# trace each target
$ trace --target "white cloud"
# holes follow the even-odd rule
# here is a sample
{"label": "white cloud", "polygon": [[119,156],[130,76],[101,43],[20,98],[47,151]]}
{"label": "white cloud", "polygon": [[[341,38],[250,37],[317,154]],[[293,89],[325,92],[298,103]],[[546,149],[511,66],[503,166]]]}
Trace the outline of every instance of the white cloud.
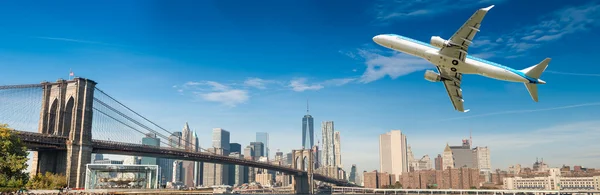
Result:
{"label": "white cloud", "polygon": [[354,53],[341,50],[339,51],[338,52],[344,55],[354,59],[355,57],[356,59],[356,55]]}
{"label": "white cloud", "polygon": [[600,25],[600,4],[597,2],[592,2],[592,3],[585,5],[575,7],[571,7],[554,12],[550,17],[553,18],[541,22],[537,25],[530,28],[544,32],[544,30],[547,34],[535,40],[538,41],[546,41],[555,40],[565,35],[582,31],[586,31],[596,26]]}
{"label": "white cloud", "polygon": [[[249,95],[247,90],[237,89],[233,89],[229,86],[218,82],[212,81],[204,81],[196,82],[190,81],[183,84],[183,88],[176,90],[180,93],[184,93],[184,89],[189,90],[195,95],[206,101],[217,102],[230,107],[234,107],[239,104],[247,102],[249,99]],[[209,89],[204,88],[201,86],[209,86]]]}
{"label": "white cloud", "polygon": [[530,35],[528,36],[523,37],[520,39],[526,40],[530,40],[536,38],[537,35]]}
{"label": "white cloud", "polygon": [[521,56],[529,50],[540,47],[544,42],[556,41],[568,35],[587,31],[595,27],[600,26],[600,5],[597,1],[587,4],[573,7],[569,7],[555,11],[545,16],[539,21],[530,25],[526,25],[522,28],[514,29],[509,32],[501,32],[498,37],[494,43],[493,38],[482,36],[475,38],[472,48],[481,48],[485,51],[494,51],[510,58]]}
{"label": "white cloud", "polygon": [[372,11],[375,16],[375,22],[382,24],[386,24],[394,20],[404,20],[419,16],[442,14],[444,13],[481,6],[488,6],[492,4],[496,4],[504,0],[484,0],[480,1],[462,0],[427,0],[415,1],[397,0],[393,1],[387,0],[381,0],[376,3]]}
{"label": "white cloud", "polygon": [[225,91],[229,89],[229,87],[225,85],[221,84],[217,82],[211,81],[206,81],[204,84],[212,86],[213,90],[218,91]]}
{"label": "white cloud", "polygon": [[184,83],[181,87],[177,86],[173,86],[177,91],[177,92],[181,94],[185,91],[189,91],[207,101],[221,102],[222,103],[229,106],[234,106],[238,104],[246,102],[249,98],[249,93],[251,88],[261,89],[262,90],[267,89],[267,84],[276,84],[273,86],[278,86],[298,92],[301,92],[309,90],[314,90],[314,91],[322,89],[328,86],[335,86],[337,87],[342,86],[357,80],[356,78],[341,78],[331,79],[320,82],[313,82],[309,84],[306,78],[297,78],[290,80],[287,86],[284,82],[273,80],[269,80],[258,78],[248,78],[243,83],[244,89],[236,89],[237,84],[224,84],[213,81],[204,81],[196,82],[192,81]]}
{"label": "white cloud", "polygon": [[290,87],[295,91],[300,92],[308,90],[318,90],[324,88],[321,84],[315,84],[309,85],[311,84],[306,84],[306,78],[298,78],[290,81],[289,87]]}
{"label": "white cloud", "polygon": [[233,90],[229,90],[217,92],[203,93],[199,93],[198,95],[207,101],[219,102],[227,106],[234,107],[239,104],[244,103],[249,99],[248,91],[244,90],[234,89]]}
{"label": "white cloud", "polygon": [[340,86],[344,85],[356,80],[355,78],[344,78],[340,79],[333,79],[327,80],[323,82],[323,85],[327,85]]}
{"label": "white cloud", "polygon": [[184,86],[192,86],[199,85],[202,83],[198,82],[194,82],[191,81],[184,83]]}
{"label": "white cloud", "polygon": [[245,80],[244,83],[245,86],[254,87],[260,89],[264,89],[268,88],[265,86],[268,84],[274,83],[278,83],[276,81],[270,80],[266,80],[259,78],[249,78]]}
{"label": "white cloud", "polygon": [[378,53],[382,52],[370,51],[361,49],[358,51],[359,55],[364,58],[367,68],[359,80],[360,82],[364,83],[368,83],[382,78],[388,76],[393,79],[413,72],[422,70],[433,67],[430,63],[422,59],[397,52],[393,52],[392,56],[385,56]]}

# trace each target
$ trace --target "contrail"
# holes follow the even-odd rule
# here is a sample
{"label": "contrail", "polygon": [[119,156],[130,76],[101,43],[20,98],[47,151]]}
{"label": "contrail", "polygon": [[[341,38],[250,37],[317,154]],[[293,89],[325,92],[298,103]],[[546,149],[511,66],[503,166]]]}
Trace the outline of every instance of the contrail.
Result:
{"label": "contrail", "polygon": [[99,42],[91,41],[74,39],[55,37],[43,37],[37,36],[39,37],[29,37],[31,38],[42,39],[59,41],[74,42],[79,43],[92,44],[103,45],[121,47],[129,47],[125,45],[122,45],[114,44]]}
{"label": "contrail", "polygon": [[592,106],[600,106],[600,102],[595,102],[593,103],[589,103],[572,105],[557,107],[541,109],[521,110],[505,111],[492,113],[484,114],[469,116],[461,117],[449,118],[436,121],[437,122],[448,121],[453,120],[466,119],[480,117],[496,115],[508,114],[523,113],[537,112],[544,111],[555,110],[573,108],[577,107]]}
{"label": "contrail", "polygon": [[573,73],[565,72],[551,71],[547,70],[549,71],[545,71],[545,72],[557,74],[570,75],[583,76],[587,76],[600,77],[600,74],[594,74],[578,73]]}

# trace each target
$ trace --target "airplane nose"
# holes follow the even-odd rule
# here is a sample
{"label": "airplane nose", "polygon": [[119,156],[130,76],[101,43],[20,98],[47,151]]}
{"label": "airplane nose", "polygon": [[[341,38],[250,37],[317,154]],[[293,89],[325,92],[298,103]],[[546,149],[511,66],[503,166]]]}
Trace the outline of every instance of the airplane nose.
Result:
{"label": "airplane nose", "polygon": [[382,43],[380,42],[384,39],[383,35],[378,35],[376,36],[375,36],[372,38],[374,42],[378,43]]}

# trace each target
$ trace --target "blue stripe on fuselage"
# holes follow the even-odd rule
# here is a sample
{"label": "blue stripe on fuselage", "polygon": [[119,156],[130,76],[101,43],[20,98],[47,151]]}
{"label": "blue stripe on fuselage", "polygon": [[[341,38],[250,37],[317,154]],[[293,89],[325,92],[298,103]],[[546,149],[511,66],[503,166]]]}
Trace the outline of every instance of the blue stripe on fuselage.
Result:
{"label": "blue stripe on fuselage", "polygon": [[[522,77],[526,79],[531,83],[538,83],[537,79],[530,77],[526,75],[522,72],[506,66],[493,62],[488,61],[480,58],[474,57],[470,55],[467,55],[467,58],[477,61],[495,66],[509,71]],[[394,34],[386,34],[389,36],[395,37],[401,39],[409,41],[425,46],[435,49],[440,49],[427,43],[416,40],[406,37]]]}

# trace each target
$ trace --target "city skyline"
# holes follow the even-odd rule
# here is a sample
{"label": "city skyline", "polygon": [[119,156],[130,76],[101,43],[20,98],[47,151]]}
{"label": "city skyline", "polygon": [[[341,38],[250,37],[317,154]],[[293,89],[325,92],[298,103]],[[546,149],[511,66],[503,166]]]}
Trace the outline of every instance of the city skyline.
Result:
{"label": "city skyline", "polygon": [[[356,163],[361,171],[378,169],[378,135],[398,128],[408,136],[414,155],[434,157],[443,152],[445,144],[457,145],[473,130],[474,146],[489,146],[492,154],[492,168],[504,169],[513,164],[529,165],[535,156],[543,157],[552,166],[575,164],[591,167],[600,164],[599,144],[594,138],[600,137],[600,123],[595,114],[598,108],[596,80],[600,75],[600,68],[589,59],[599,41],[592,36],[597,34],[600,3],[580,0],[539,4],[494,0],[446,8],[447,1],[410,4],[391,2],[352,2],[342,9],[334,2],[320,2],[319,6],[304,2],[244,2],[230,6],[212,1],[174,4],[169,10],[150,16],[144,12],[160,5],[131,2],[116,6],[65,1],[51,5],[43,4],[26,5],[19,2],[8,2],[0,8],[0,16],[18,19],[7,21],[5,30],[0,32],[0,67],[5,75],[0,78],[0,84],[38,83],[44,80],[53,81],[60,77],[67,78],[71,69],[75,75],[98,81],[98,87],[108,92],[120,101],[169,130],[178,131],[186,120],[197,131],[202,149],[211,147],[211,129],[221,127],[231,132],[231,141],[247,146],[258,132],[268,132],[271,151],[300,149],[299,117],[304,113],[306,98],[311,99],[311,114],[316,122],[331,120],[343,131],[342,153],[345,171]],[[552,62],[543,77],[549,83],[539,88],[540,102],[534,104],[521,84],[500,82],[474,76],[464,76],[470,83],[463,88],[471,113],[453,113],[442,86],[423,81],[423,70],[433,68],[425,61],[378,49],[371,42],[374,35],[381,33],[397,33],[426,42],[433,36],[449,37],[478,8],[489,6],[490,2],[497,5],[486,18],[470,52],[474,55],[516,68],[525,68],[551,56]],[[418,24],[417,30],[401,28]],[[190,14],[190,20],[181,20],[185,14]],[[332,14],[330,7],[339,8]],[[112,15],[103,14],[110,8]],[[413,14],[409,10],[424,10]]]}

